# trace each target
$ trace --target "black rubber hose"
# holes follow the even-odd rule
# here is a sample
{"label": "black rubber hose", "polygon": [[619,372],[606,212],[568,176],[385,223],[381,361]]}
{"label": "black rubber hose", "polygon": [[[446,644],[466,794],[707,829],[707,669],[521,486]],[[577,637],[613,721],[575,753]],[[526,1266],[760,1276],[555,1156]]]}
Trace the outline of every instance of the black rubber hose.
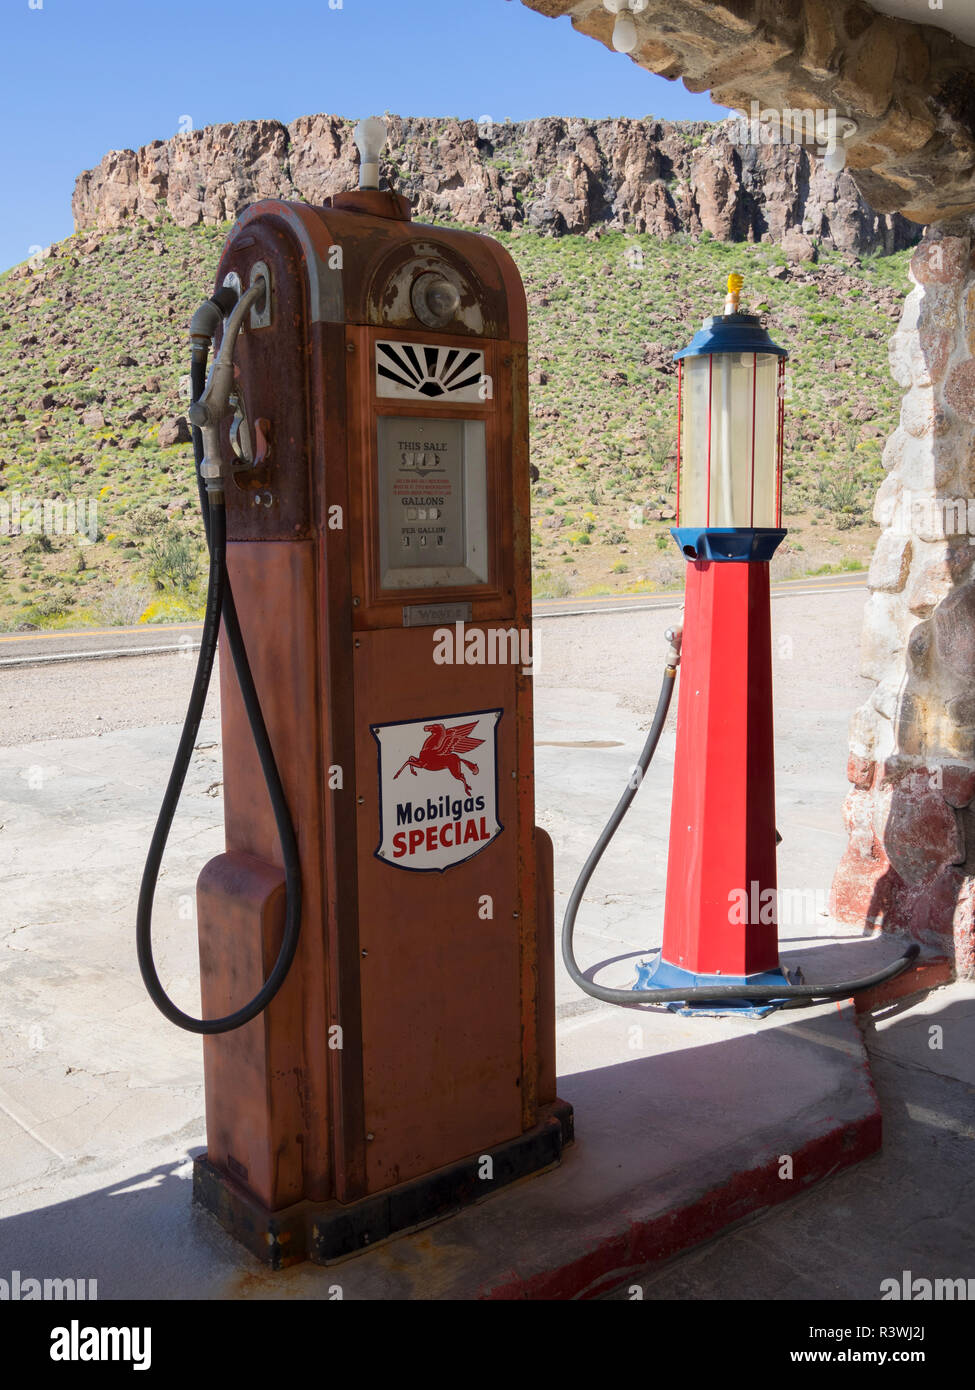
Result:
{"label": "black rubber hose", "polygon": [[[229,1032],[256,1018],[274,998],[289,973],[299,942],[302,900],[301,870],[297,839],[246,652],[226,568],[226,512],[222,502],[212,506],[199,469],[204,455],[201,431],[192,428],[198,490],[210,558],[207,600],[199,658],[179,744],[146,861],[137,911],[137,950],[141,974],[150,997],[167,1019],[186,1031],[207,1035]],[[224,1017],[210,1020],[197,1019],[179,1009],[165,993],[156,971],[151,942],[152,907],[160,865],[199,730],[212,672],[222,616],[240,689],[271,803],[282,852],[286,894],[286,924],[278,957],[262,988],[247,1005]],[[191,396],[196,401],[205,387],[206,353],[194,350],[191,366]]]}
{"label": "black rubber hose", "polygon": [[782,1001],[779,1007],[789,1008],[806,1007],[833,999],[844,998],[893,978],[902,973],[919,954],[920,946],[913,943],[902,956],[871,976],[827,986],[785,984],[781,987],[728,985],[724,986],[690,986],[681,988],[632,990],[604,987],[591,981],[582,973],[575,959],[573,941],[577,913],[590,879],[637,793],[653,757],[667,718],[676,678],[676,667],[667,665],[651,726],[637,764],[639,776],[632,777],[585,863],[571,892],[564,917],[561,941],[563,960],[568,974],[583,991],[601,1001],[623,1005],[693,1001],[741,1000],[765,1003]]}
{"label": "black rubber hose", "polygon": [[[195,426],[191,426],[191,433],[193,444],[196,481],[200,508],[208,551],[210,547],[210,510],[209,497],[204,480],[200,472],[204,454],[204,449],[201,430]],[[205,350],[194,350],[191,357],[190,384],[191,401],[196,402],[202,396],[206,383],[207,354]]]}

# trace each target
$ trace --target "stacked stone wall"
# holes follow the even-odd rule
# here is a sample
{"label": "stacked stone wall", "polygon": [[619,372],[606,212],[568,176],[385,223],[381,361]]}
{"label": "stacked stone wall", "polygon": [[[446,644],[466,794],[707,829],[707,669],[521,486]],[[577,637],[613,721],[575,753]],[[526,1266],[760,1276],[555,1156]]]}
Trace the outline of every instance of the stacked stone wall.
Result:
{"label": "stacked stone wall", "polygon": [[862,641],[862,674],[876,683],[872,696],[853,716],[848,774],[852,785],[844,810],[850,841],[833,883],[833,911],[843,920],[908,932],[936,948],[954,952],[959,974],[975,975],[975,576],[975,275],[972,228],[930,228],[911,261],[913,287],[890,345],[891,372],[905,392],[899,426],[884,448],[886,476],[876,499],[875,518],[884,529],[871,565]]}

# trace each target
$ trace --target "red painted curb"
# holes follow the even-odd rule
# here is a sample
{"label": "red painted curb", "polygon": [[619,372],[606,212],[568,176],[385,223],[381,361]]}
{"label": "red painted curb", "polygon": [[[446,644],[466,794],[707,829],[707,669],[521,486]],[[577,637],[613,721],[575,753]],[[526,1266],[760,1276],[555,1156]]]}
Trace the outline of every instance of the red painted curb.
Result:
{"label": "red painted curb", "polygon": [[913,994],[920,993],[951,982],[955,975],[953,962],[947,957],[925,958],[895,978],[855,995],[854,1004],[857,1013],[868,1012]]}
{"label": "red painted curb", "polygon": [[687,1206],[646,1219],[631,1214],[626,1232],[603,1240],[593,1251],[560,1269],[538,1274],[523,1280],[515,1278],[481,1294],[482,1298],[496,1300],[557,1300],[592,1299],[621,1285],[630,1275],[635,1283],[647,1275],[647,1268],[725,1231],[748,1215],[791,1199],[813,1184],[878,1152],[882,1141],[882,1118],[878,1108],[874,1113],[808,1142],[792,1155],[795,1178],[791,1181],[779,1177],[780,1162],[777,1156],[759,1167],[738,1173],[730,1181],[706,1193]]}

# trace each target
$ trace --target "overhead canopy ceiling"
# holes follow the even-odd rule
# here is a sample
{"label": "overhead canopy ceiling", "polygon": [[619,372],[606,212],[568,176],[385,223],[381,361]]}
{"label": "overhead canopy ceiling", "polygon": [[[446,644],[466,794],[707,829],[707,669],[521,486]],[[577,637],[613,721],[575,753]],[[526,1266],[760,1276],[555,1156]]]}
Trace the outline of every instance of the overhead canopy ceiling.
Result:
{"label": "overhead canopy ceiling", "polygon": [[[710,93],[720,105],[747,112],[756,100],[763,110],[835,112],[838,124],[857,123],[846,145],[847,166],[876,212],[898,211],[917,222],[949,221],[975,212],[975,0],[945,0],[944,9],[930,9],[928,0],[739,0],[648,0],[635,16],[637,46],[629,57],[620,54],[620,62],[632,61],[669,79],[681,78],[689,91]],[[521,0],[526,6],[551,17],[569,15],[575,28],[610,47],[615,20],[601,0]]]}
{"label": "overhead canopy ceiling", "polygon": [[933,7],[928,0],[870,0],[871,8],[888,16],[943,28],[968,44],[975,45],[975,5],[968,0],[945,0],[941,8]]}

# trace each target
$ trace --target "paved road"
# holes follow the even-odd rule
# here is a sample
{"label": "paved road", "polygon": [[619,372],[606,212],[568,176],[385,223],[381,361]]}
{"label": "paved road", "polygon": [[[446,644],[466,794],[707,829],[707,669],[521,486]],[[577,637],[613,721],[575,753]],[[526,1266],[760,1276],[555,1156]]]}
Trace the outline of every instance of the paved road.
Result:
{"label": "paved road", "polygon": [[161,625],[11,633],[0,636],[0,668],[33,665],[55,665],[77,660],[109,659],[122,656],[139,656],[178,652],[198,648],[202,624],[197,621],[175,625]]}
{"label": "paved road", "polygon": [[[179,624],[0,634],[0,669],[7,667],[53,665],[80,660],[108,659],[184,652],[198,648],[202,624],[197,621]],[[560,617],[679,608],[683,599],[680,591],[649,595],[611,595],[535,601],[532,612],[535,620]],[[865,588],[865,575],[844,574],[787,581],[772,585],[772,597],[841,592]]]}

